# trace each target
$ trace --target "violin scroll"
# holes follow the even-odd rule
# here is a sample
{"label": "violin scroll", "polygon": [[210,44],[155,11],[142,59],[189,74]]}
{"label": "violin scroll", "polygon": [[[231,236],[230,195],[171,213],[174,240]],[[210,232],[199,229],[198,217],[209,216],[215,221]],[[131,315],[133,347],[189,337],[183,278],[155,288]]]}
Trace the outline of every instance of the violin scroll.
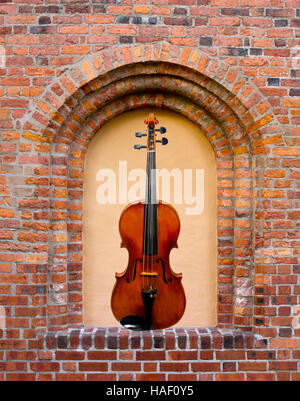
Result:
{"label": "violin scroll", "polygon": [[159,122],[156,118],[153,113],[150,113],[149,115],[144,121],[148,128],[148,133],[136,132],[135,135],[138,139],[143,137],[148,136],[147,145],[147,146],[142,145],[138,144],[134,145],[134,149],[138,150],[144,148],[150,150],[155,150],[156,148],[156,143],[160,143],[164,146],[168,144],[168,139],[164,137],[161,139],[157,139],[156,136],[157,136],[156,132],[159,132],[160,134],[164,134],[166,133],[166,129],[165,127],[161,127],[155,130],[155,126],[160,123]]}
{"label": "violin scroll", "polygon": [[159,122],[154,115],[154,113],[149,113],[148,117],[144,120],[144,122],[148,127],[149,128],[154,128]]}

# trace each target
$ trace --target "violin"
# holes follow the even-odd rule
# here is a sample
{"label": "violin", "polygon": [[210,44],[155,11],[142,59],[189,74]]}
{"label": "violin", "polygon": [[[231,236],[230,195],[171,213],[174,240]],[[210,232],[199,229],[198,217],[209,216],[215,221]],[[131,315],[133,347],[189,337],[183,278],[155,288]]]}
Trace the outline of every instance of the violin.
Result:
{"label": "violin", "polygon": [[127,249],[129,254],[128,265],[124,272],[115,274],[116,279],[111,298],[111,308],[115,317],[124,327],[134,330],[146,330],[167,328],[177,323],[183,315],[186,303],[185,293],[182,284],[182,273],[176,273],[170,268],[169,256],[171,249],[176,247],[180,229],[180,221],[176,210],[169,204],[156,199],[156,143],[166,145],[169,141],[164,137],[157,139],[158,133],[163,134],[167,131],[163,126],[158,129],[154,128],[159,122],[151,112],[145,122],[147,126],[147,133],[136,133],[136,137],[147,136],[147,146],[134,145],[135,149],[147,148],[146,189],[145,201],[138,201],[127,205],[121,214],[119,222],[119,230],[121,238],[121,246]]}

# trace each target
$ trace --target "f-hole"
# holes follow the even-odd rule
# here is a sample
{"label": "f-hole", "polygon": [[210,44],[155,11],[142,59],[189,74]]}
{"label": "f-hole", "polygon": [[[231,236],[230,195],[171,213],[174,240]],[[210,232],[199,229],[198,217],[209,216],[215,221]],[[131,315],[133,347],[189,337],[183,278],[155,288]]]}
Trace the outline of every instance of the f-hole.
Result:
{"label": "f-hole", "polygon": [[138,261],[140,261],[140,263],[142,263],[142,259],[141,258],[137,258],[135,261],[133,269],[132,277],[131,281],[128,276],[126,279],[127,283],[131,283],[135,280],[136,272],[136,266]]}
{"label": "f-hole", "polygon": [[160,258],[159,257],[156,261],[156,263],[157,263],[161,262],[163,275],[163,279],[166,284],[169,284],[172,280],[172,278],[167,279],[166,276],[165,272],[165,268],[164,261]]}

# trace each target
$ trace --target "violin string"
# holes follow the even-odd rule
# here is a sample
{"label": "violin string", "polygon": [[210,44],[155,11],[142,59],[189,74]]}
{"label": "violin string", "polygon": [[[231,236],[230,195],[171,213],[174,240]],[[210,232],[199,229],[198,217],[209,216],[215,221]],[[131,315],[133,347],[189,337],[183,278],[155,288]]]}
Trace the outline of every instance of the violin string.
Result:
{"label": "violin string", "polygon": [[[148,130],[148,141],[147,160],[146,183],[145,205],[144,206],[144,247],[143,252],[144,250],[143,261],[143,273],[149,273],[149,266],[148,255],[150,248],[149,237],[150,239],[149,231],[150,227],[149,224],[150,220],[149,211],[150,211],[149,206],[149,200],[151,195],[150,186],[151,181],[150,180],[150,176],[149,171],[151,171],[151,155],[149,151],[149,127]],[[148,274],[143,275],[143,288],[146,289],[149,287],[149,278]]]}
{"label": "violin string", "polygon": [[[149,182],[149,200],[148,198],[149,206],[148,204],[149,212],[149,217],[148,226],[149,230],[148,235],[148,247],[149,255],[147,259],[148,265],[148,273],[152,272],[151,271],[151,265],[152,245],[151,241],[152,233],[152,226],[153,222],[152,213],[152,165],[153,156],[152,147],[152,138],[150,137],[151,142],[150,143],[150,151],[149,153],[150,157]],[[148,277],[148,288],[150,288],[152,283],[152,279],[150,275]]]}
{"label": "violin string", "polygon": [[144,222],[143,245],[143,250],[146,254],[143,254],[143,274],[142,284],[145,289],[145,283],[147,288],[153,287],[154,279],[152,274],[154,269],[154,252],[156,249],[155,242],[158,240],[154,234],[157,229],[155,219],[157,219],[157,209],[155,214],[153,208],[157,208],[156,193],[156,177],[155,148],[154,144],[155,140],[155,130],[149,127],[148,128],[147,166],[146,183],[146,189],[144,209]]}
{"label": "violin string", "polygon": [[[146,233],[147,227],[147,208],[148,188],[148,172],[146,169],[146,182],[145,193],[144,212],[144,218],[143,237],[143,243],[142,248],[143,246],[142,257],[142,273],[144,273],[145,273],[145,259],[146,241],[147,237]],[[142,277],[142,284],[144,290],[145,288],[145,275],[143,274]],[[147,153],[147,168],[148,166],[148,151]]]}
{"label": "violin string", "polygon": [[[155,129],[151,128],[151,158],[150,156],[151,162],[150,175],[151,179],[151,183],[150,188],[151,188],[150,201],[150,230],[151,234],[149,239],[150,245],[149,270],[151,274],[153,271],[152,266],[152,265],[154,246],[154,242],[153,244],[154,238],[153,232],[154,226],[153,206],[154,184],[153,179],[154,157],[154,130]],[[149,288],[152,288],[153,276],[151,275],[149,277]]]}
{"label": "violin string", "polygon": [[[154,222],[155,217],[154,208],[156,207],[155,202],[155,194],[156,196],[155,187],[156,186],[155,179],[155,128],[154,126],[153,133],[153,146],[152,163],[151,170],[152,178],[151,176],[152,185],[152,189],[153,193],[151,194],[152,198],[151,201],[152,203],[151,207],[152,211],[152,220],[151,218],[152,226],[152,241],[151,260],[151,271],[153,274],[153,265],[154,255],[155,243],[154,245],[155,237],[155,220]],[[154,285],[154,276],[152,276],[151,283],[152,288]]]}
{"label": "violin string", "polygon": [[151,178],[152,162],[152,152],[151,129],[149,126],[148,130],[149,134],[149,160],[148,181],[148,200],[147,198],[148,217],[147,226],[148,230],[147,241],[148,241],[147,248],[147,274],[148,272],[147,279],[147,289],[149,289],[151,285],[151,276],[149,275],[150,271],[150,267],[151,251],[152,253],[151,246],[151,235],[152,213],[152,207],[151,203],[152,191],[152,182]]}
{"label": "violin string", "polygon": [[[153,250],[152,248],[153,234],[152,232],[153,228],[153,215],[152,196],[153,196],[152,192],[153,186],[152,177],[153,159],[152,142],[153,138],[151,137],[152,131],[149,127],[149,163],[148,180],[149,178],[148,187],[149,191],[148,196],[148,208],[149,212],[148,217],[149,217],[148,224],[148,254],[149,254],[147,258],[147,269],[148,273],[151,273],[151,262]],[[148,277],[148,288],[150,288],[152,283],[152,277],[150,274]]]}
{"label": "violin string", "polygon": [[[152,221],[152,178],[151,174],[152,168],[152,151],[151,153],[152,147],[152,139],[150,135],[150,160],[149,179],[150,183],[149,188],[149,215],[149,225],[148,223],[149,231],[148,240],[149,246],[148,251],[149,249],[148,264],[148,271],[150,274],[151,256],[152,251],[151,247]],[[149,274],[148,279],[148,288],[150,288],[151,284],[151,277]]]}
{"label": "violin string", "polygon": [[[146,245],[147,237],[147,232],[148,208],[147,204],[148,200],[148,171],[146,171],[146,187],[145,194],[144,213],[144,229],[143,248],[143,272],[144,274],[146,270],[145,267],[146,253],[147,243]],[[143,289],[145,289],[145,275],[143,275]],[[148,165],[148,153],[147,155],[147,167]]]}
{"label": "violin string", "polygon": [[[145,195],[144,212],[144,223],[143,234],[142,257],[142,272],[143,274],[145,271],[145,263],[144,246],[146,238],[146,229],[145,225],[146,207],[146,197]],[[145,277],[142,273],[142,283],[143,289],[145,288]]]}
{"label": "violin string", "polygon": [[[151,259],[150,258],[151,262],[150,265],[151,273],[153,273],[153,268],[154,248],[154,242],[155,238],[154,233],[155,224],[154,220],[155,216],[154,212],[155,204],[155,198],[154,200],[155,192],[155,179],[154,175],[155,163],[155,148],[154,144],[155,140],[154,135],[155,137],[155,131],[153,128],[153,150],[152,155],[151,176],[151,181],[152,185],[151,196],[151,208],[152,214],[151,218],[152,230]],[[151,287],[153,287],[153,284],[154,278],[155,277],[151,276]]]}

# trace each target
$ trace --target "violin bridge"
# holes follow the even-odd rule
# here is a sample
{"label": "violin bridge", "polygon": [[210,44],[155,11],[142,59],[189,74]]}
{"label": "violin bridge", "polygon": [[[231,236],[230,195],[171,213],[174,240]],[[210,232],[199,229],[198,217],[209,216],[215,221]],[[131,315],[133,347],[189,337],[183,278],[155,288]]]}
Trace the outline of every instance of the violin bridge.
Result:
{"label": "violin bridge", "polygon": [[151,277],[155,276],[158,276],[158,273],[156,272],[141,272],[141,274],[139,275],[144,276],[153,276]]}

